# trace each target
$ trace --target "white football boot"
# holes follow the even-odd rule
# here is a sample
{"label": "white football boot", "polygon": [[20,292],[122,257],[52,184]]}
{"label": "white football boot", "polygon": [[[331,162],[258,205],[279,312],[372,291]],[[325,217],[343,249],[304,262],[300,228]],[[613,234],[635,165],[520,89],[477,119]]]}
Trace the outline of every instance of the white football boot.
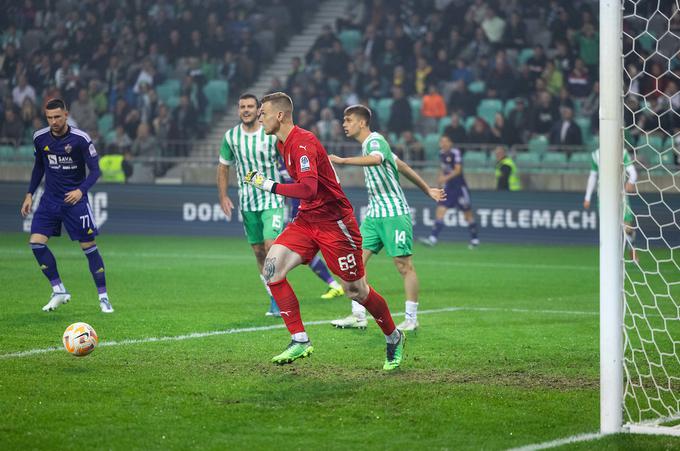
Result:
{"label": "white football boot", "polygon": [[397,329],[398,329],[404,332],[410,331],[414,331],[419,327],[419,323],[417,320],[407,319],[397,325]]}
{"label": "white football boot", "polygon": [[56,310],[60,305],[68,303],[71,298],[71,294],[66,291],[64,292],[53,292],[51,297],[48,303],[44,306],[42,308],[43,311],[47,312]]}
{"label": "white football boot", "polygon": [[334,327],[343,329],[347,328],[366,329],[367,325],[367,318],[360,319],[352,314],[344,318],[330,321]]}
{"label": "white football boot", "polygon": [[111,313],[115,312],[107,297],[104,297],[100,299],[100,308],[103,313]]}

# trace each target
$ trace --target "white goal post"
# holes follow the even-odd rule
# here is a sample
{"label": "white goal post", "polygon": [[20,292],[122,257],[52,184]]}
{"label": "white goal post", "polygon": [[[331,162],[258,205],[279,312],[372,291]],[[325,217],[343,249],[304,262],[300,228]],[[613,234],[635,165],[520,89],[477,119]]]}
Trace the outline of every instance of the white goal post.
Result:
{"label": "white goal post", "polygon": [[[603,434],[623,432],[680,435],[680,170],[680,59],[680,0],[600,0],[600,65],[599,157],[600,274],[600,429]],[[628,151],[632,162],[640,172],[637,186],[627,194],[624,188],[625,169],[623,151]],[[627,246],[638,252],[626,260]],[[634,219],[624,223],[626,212]],[[634,200],[629,209],[627,201]]]}

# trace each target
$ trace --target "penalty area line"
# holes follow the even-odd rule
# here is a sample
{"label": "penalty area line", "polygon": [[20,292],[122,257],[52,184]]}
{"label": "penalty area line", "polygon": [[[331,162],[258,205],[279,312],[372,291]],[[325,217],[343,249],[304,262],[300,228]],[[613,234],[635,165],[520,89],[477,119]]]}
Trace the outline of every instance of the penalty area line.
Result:
{"label": "penalty area line", "polygon": [[[197,332],[173,336],[151,337],[136,339],[110,340],[99,343],[99,347],[104,347],[128,345],[158,342],[178,341],[241,333],[257,332],[281,329],[285,329],[285,323],[267,326],[259,326],[202,332]],[[419,311],[418,315],[424,315],[451,312],[467,311],[478,312],[499,312],[574,315],[597,315],[597,312],[558,310],[552,310],[508,308],[474,307],[447,307],[438,309],[428,309]],[[6,360],[14,358],[20,358],[63,350],[63,347],[51,347],[41,348],[2,354],[0,354],[0,360]],[[332,320],[319,320],[304,322],[308,326],[330,324]],[[393,317],[404,317],[404,312],[393,313]]]}

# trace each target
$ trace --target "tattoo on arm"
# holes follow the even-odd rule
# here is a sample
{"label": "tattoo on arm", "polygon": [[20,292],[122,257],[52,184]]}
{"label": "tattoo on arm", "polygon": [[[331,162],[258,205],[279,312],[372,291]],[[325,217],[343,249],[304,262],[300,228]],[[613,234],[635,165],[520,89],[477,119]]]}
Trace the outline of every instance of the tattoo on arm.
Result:
{"label": "tattoo on arm", "polygon": [[263,272],[264,277],[267,282],[268,284],[270,280],[273,277],[276,270],[275,264],[276,260],[276,256],[272,258],[266,258],[264,263]]}

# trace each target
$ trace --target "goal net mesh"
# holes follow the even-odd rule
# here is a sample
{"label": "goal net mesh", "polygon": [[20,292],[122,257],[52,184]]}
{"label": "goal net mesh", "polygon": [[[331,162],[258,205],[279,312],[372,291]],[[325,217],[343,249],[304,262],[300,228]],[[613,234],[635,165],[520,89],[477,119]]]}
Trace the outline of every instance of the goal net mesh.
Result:
{"label": "goal net mesh", "polygon": [[[623,0],[623,107],[624,145],[637,171],[638,181],[632,189],[624,189],[624,228],[636,236],[626,235],[623,266],[624,326],[624,424],[661,424],[673,426],[680,417],[680,176],[678,170],[678,152],[680,145],[680,0]],[[624,182],[629,177],[624,171]]]}

